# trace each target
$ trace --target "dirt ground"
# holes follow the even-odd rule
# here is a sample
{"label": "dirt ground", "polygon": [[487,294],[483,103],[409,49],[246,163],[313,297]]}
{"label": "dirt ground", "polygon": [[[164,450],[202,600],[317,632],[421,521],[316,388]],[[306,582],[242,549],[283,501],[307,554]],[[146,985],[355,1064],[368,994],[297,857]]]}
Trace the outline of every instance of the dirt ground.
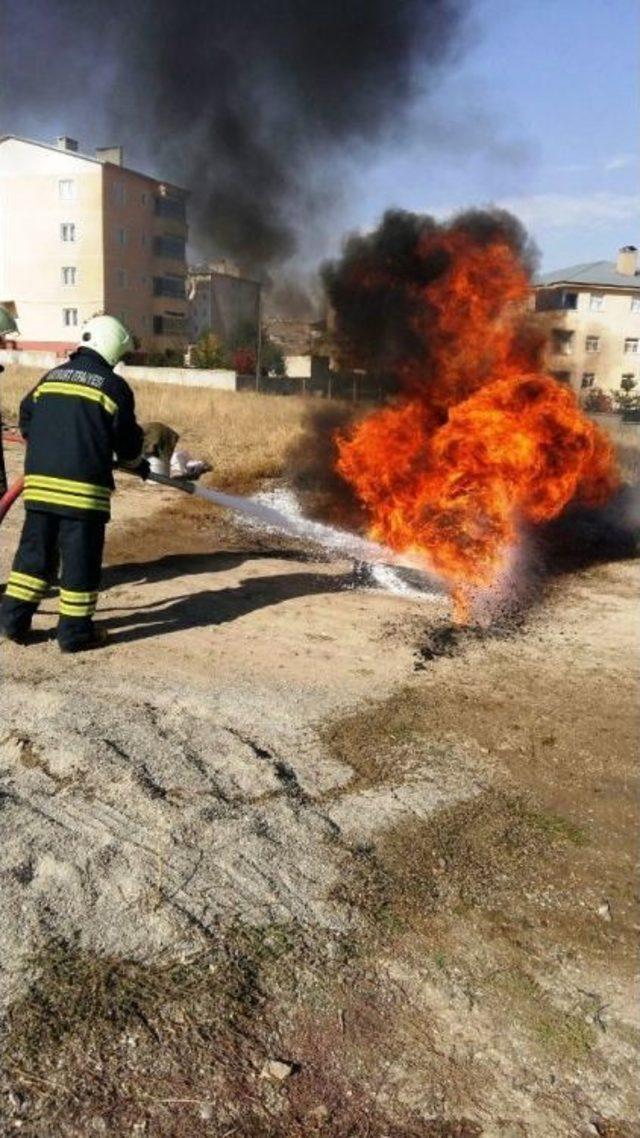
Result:
{"label": "dirt ground", "polygon": [[[247,530],[206,504],[123,477],[110,528],[99,618],[111,634],[108,648],[78,657],[61,656],[52,637],[57,599],[49,596],[37,618],[38,643],[3,647],[0,746],[1,883],[0,984],[7,1019],[2,1134],[286,1135],[529,1138],[637,1135],[637,1017],[634,869],[638,563],[600,564],[556,578],[521,626],[492,636],[451,631],[449,603],[443,596],[407,597],[355,586],[350,564],[322,561],[302,545]],[[22,518],[19,503],[2,528],[1,578],[5,580]],[[9,467],[17,471],[22,452],[9,445]]]}

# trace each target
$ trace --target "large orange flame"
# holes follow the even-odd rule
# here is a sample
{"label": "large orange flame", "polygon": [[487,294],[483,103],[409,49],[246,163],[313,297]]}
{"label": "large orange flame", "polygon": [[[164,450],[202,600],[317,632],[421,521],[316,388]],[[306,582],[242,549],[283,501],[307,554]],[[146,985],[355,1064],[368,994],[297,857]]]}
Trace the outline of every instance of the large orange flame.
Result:
{"label": "large orange flame", "polygon": [[426,323],[416,341],[428,345],[424,356],[403,359],[398,370],[404,392],[393,405],[375,411],[338,439],[338,469],[368,511],[372,536],[398,551],[416,551],[449,581],[458,596],[470,587],[491,585],[506,565],[523,522],[540,523],[557,516],[573,498],[595,505],[604,502],[619,483],[609,438],[582,413],[571,390],[540,370],[537,348],[523,334],[523,309],[530,285],[526,271],[512,248],[505,242],[479,246],[465,232],[441,232],[423,237],[421,254],[433,257],[433,243],[446,253],[448,268],[435,280],[423,286],[415,320]]}

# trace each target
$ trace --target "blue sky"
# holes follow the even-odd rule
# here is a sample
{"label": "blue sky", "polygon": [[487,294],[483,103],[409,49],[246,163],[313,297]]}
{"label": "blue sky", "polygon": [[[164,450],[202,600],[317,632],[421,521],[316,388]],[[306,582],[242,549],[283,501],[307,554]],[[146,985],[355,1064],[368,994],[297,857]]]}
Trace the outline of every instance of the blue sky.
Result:
{"label": "blue sky", "polygon": [[353,225],[371,225],[388,204],[445,215],[461,207],[491,202],[506,205],[521,217],[540,246],[543,268],[549,269],[587,260],[612,259],[620,244],[640,244],[640,193],[638,67],[638,7],[634,0],[476,0],[464,55],[427,103],[418,103],[412,116],[411,137],[397,138],[380,150],[362,185],[362,193],[349,207]]}

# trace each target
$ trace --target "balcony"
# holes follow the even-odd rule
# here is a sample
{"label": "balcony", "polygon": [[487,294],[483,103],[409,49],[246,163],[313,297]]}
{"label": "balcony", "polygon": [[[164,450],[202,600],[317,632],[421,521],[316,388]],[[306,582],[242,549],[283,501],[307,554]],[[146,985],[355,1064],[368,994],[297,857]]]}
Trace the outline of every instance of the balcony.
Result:
{"label": "balcony", "polygon": [[186,223],[186,204],[185,199],[181,198],[167,196],[155,197],[154,211],[155,215],[159,217],[168,218]]}
{"label": "balcony", "polygon": [[573,311],[577,309],[578,305],[578,292],[561,289],[537,289],[535,296],[535,312],[558,311]]}

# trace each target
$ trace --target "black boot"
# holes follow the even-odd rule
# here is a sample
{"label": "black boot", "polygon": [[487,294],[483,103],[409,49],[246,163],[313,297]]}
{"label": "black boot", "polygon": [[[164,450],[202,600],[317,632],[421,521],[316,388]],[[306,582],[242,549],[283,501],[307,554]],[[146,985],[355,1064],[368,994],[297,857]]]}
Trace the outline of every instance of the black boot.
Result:
{"label": "black boot", "polygon": [[81,633],[72,638],[67,636],[63,638],[58,637],[58,642],[61,652],[68,654],[86,651],[104,647],[108,641],[108,635],[106,630],[92,624],[89,629],[83,629]]}

